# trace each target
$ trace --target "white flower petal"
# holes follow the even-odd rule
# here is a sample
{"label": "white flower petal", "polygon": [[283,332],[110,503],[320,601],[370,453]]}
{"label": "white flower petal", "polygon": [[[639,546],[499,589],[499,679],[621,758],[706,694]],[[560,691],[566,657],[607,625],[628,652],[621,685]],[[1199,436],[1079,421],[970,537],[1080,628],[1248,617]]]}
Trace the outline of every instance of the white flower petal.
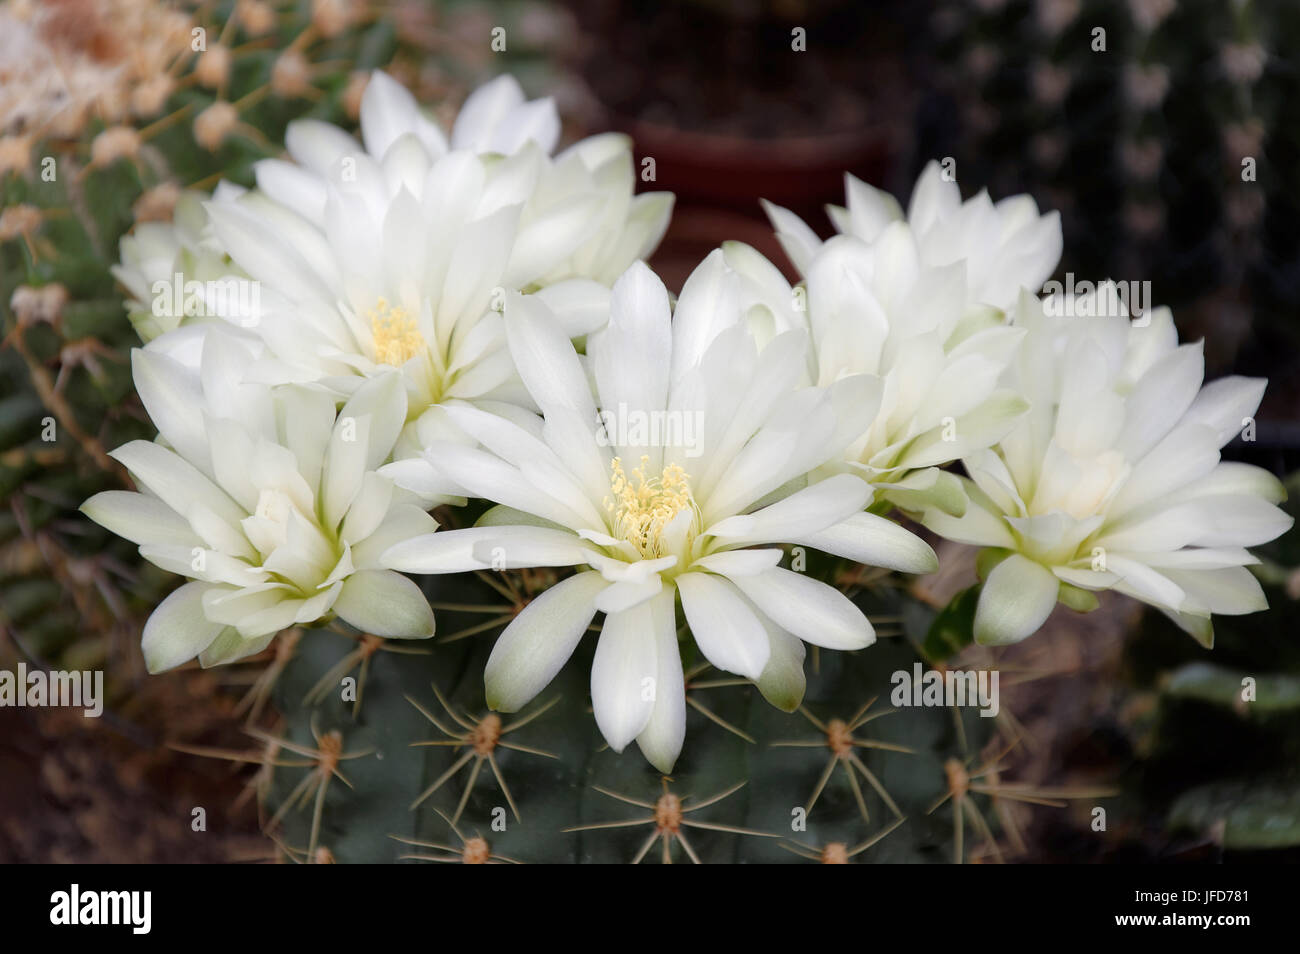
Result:
{"label": "white flower petal", "polygon": [[308,304],[329,304],[324,295],[327,285],[325,277],[316,272],[294,247],[277,240],[263,221],[247,209],[237,204],[212,201],[205,205],[217,236],[232,259],[250,275],[297,302]]}
{"label": "white flower petal", "polygon": [[294,159],[326,179],[338,171],[337,163],[344,155],[355,155],[362,151],[359,143],[352,137],[337,127],[319,120],[303,119],[290,122],[286,130],[286,148]]}
{"label": "white flower petal", "polygon": [[391,144],[401,136],[413,130],[414,118],[418,113],[418,107],[414,97],[407,89],[382,71],[377,70],[371,73],[362,97],[360,119],[362,138],[368,152],[374,157],[382,158]]}
{"label": "white flower petal", "polygon": [[946,178],[938,162],[930,159],[916,182],[908,207],[908,222],[919,232],[925,231],[937,221],[947,218],[953,214],[961,204],[960,193],[956,182]]}
{"label": "white flower petal", "polygon": [[805,537],[826,529],[862,510],[871,499],[872,493],[870,486],[859,478],[849,474],[839,474],[814,484],[750,514],[729,517],[707,529],[708,533],[733,545],[768,542],[794,542],[794,536]]}
{"label": "white flower petal", "polygon": [[226,628],[208,647],[199,654],[199,661],[202,668],[209,668],[219,665],[226,665],[257,654],[268,647],[276,634],[271,634],[255,639],[245,639],[234,629]]}
{"label": "white flower petal", "polygon": [[591,549],[572,533],[564,530],[540,528],[531,528],[536,532],[482,541],[474,545],[474,555],[496,570],[535,567],[551,567],[572,566],[586,563],[592,555]]}
{"label": "white flower petal", "polygon": [[237,626],[247,617],[275,606],[284,601],[290,590],[288,584],[268,581],[242,586],[235,584],[208,587],[202,598],[204,613],[210,621],[229,626]]}
{"label": "white flower petal", "polygon": [[663,588],[662,577],[655,575],[644,581],[626,580],[612,583],[595,597],[595,605],[597,609],[611,615],[631,609],[657,596]]}
{"label": "white flower petal", "polygon": [[696,559],[693,566],[730,577],[741,576],[752,576],[762,573],[778,564],[783,555],[782,549],[741,549],[716,552]]}
{"label": "white flower petal", "polygon": [[944,538],[969,545],[1014,548],[1015,544],[1010,529],[998,507],[971,481],[962,481],[968,496],[968,504],[963,515],[957,518],[939,508],[926,508],[920,519],[923,525]]}
{"label": "white flower petal", "polygon": [[590,503],[583,500],[583,512],[579,512],[537,486],[524,471],[483,450],[441,442],[430,445],[426,450],[426,458],[439,472],[472,495],[508,506],[575,530],[589,526],[592,522],[589,515]]}
{"label": "white flower petal", "polygon": [[690,369],[698,365],[705,353],[721,331],[738,320],[739,308],[738,284],[734,274],[726,267],[723,250],[715,249],[693,270],[684,283],[672,320],[672,356],[671,379],[676,382]]}
{"label": "white flower petal", "polygon": [[768,661],[770,650],[768,635],[759,620],[732,583],[724,578],[707,573],[689,572],[677,577],[676,582],[687,621],[698,645],[708,660],[717,668],[756,680],[760,677]]}
{"label": "white flower petal", "polygon": [[369,449],[371,419],[369,415],[360,416],[340,415],[327,450],[323,471],[321,501],[322,510],[321,517],[331,532],[337,531],[349,508],[361,489],[367,472],[366,459]]}
{"label": "white flower petal", "polygon": [[[573,535],[566,532],[533,526],[481,526],[471,528],[424,533],[394,544],[381,555],[381,564],[388,568],[410,573],[436,574],[493,569],[493,549],[501,547],[500,557],[503,565],[516,544],[529,551],[561,545],[566,541],[575,541]],[[481,547],[487,547],[486,560],[475,557],[475,551]]]}
{"label": "white flower petal", "polygon": [[1177,424],[1198,396],[1204,375],[1203,342],[1180,346],[1159,360],[1147,370],[1125,402],[1125,427],[1115,446],[1130,460],[1138,459]]}
{"label": "white flower petal", "polygon": [[284,205],[317,226],[323,226],[327,191],[324,183],[319,176],[290,162],[277,159],[264,159],[254,163],[254,172],[259,189],[273,200]]}
{"label": "white flower petal", "polygon": [[764,199],[760,201],[763,209],[772,225],[777,231],[777,238],[798,272],[807,274],[814,256],[822,244],[815,232],[793,213]]}
{"label": "white flower petal", "polygon": [[483,152],[490,149],[497,134],[497,129],[511,112],[524,103],[525,97],[516,79],[508,74],[504,74],[478,87],[467,97],[461,108],[453,128],[451,142],[452,148],[457,150],[468,149]]}
{"label": "white flower petal", "polygon": [[198,379],[178,362],[162,353],[133,348],[131,354],[132,376],[141,400],[163,439],[183,457],[211,476],[211,465],[208,450],[208,441],[202,414],[204,403]]}
{"label": "white flower petal", "polygon": [[115,449],[110,455],[124,465],[137,480],[179,514],[185,515],[195,503],[201,503],[213,513],[233,526],[237,526],[246,515],[245,511],[192,465],[176,454],[156,444],[137,440]]}
{"label": "white flower petal", "polygon": [[1243,429],[1255,413],[1262,399],[1267,382],[1266,379],[1237,376],[1228,376],[1206,384],[1197,395],[1187,412],[1187,419],[1204,424],[1216,432],[1218,445],[1222,446]]}
{"label": "white flower petal", "polygon": [[845,173],[845,191],[853,234],[865,241],[872,242],[886,225],[903,218],[902,208],[895,197],[864,182],[851,174]]}
{"label": "white flower petal", "polygon": [[[482,411],[474,407],[457,405],[444,408],[449,419],[490,451],[518,469],[531,484],[581,518],[585,526],[603,526],[606,517],[597,502],[609,495],[607,472],[597,485],[598,496],[591,496],[593,473],[583,485],[574,480],[571,466],[553,452],[548,444],[525,429],[498,415]],[[595,458],[588,450],[588,466],[600,467]],[[560,409],[553,417],[561,422],[567,413]]]}
{"label": "white flower petal", "polygon": [[[642,263],[634,263],[614,286],[611,295],[611,311],[609,325],[589,338],[588,351],[592,359],[601,407],[606,411],[624,408],[638,414],[662,411],[667,405],[672,339],[670,331],[670,311],[667,291],[662,282]],[[634,448],[620,448],[620,452],[630,456],[638,451]]]}
{"label": "white flower petal", "polygon": [[727,575],[753,604],[779,627],[804,641],[830,649],[845,650],[861,649],[875,642],[874,629],[865,616],[846,596],[827,584],[779,567],[774,567],[754,576]]}
{"label": "white flower petal", "polygon": [[1146,565],[1111,552],[1106,555],[1106,569],[1120,577],[1114,588],[1147,602],[1175,608],[1182,606],[1186,593],[1166,575]]}
{"label": "white flower petal", "polygon": [[114,533],[137,544],[160,544],[190,548],[203,544],[188,522],[159,499],[138,493],[125,491],[103,491],[88,499],[80,508],[89,518]]}
{"label": "white flower petal", "polygon": [[794,712],[803,700],[806,688],[806,678],[803,667],[806,652],[803,642],[764,618],[763,623],[768,635],[770,649],[768,661],[756,683],[757,687],[768,702],[785,712]]}
{"label": "white flower petal", "polygon": [[427,638],[433,635],[435,626],[434,615],[423,593],[415,583],[400,574],[387,570],[361,570],[353,573],[344,581],[333,607],[343,620],[363,632],[386,638]]}
{"label": "white flower petal", "polygon": [[151,615],[145,625],[142,638],[142,648],[147,668],[151,674],[174,668],[195,657],[212,643],[222,631],[223,625],[209,621],[203,610],[203,595],[210,587],[209,583],[191,582],[183,585],[163,600]]}
{"label": "white flower petal", "polygon": [[395,503],[391,507],[385,519],[375,531],[365,539],[351,545],[352,560],[357,568],[381,568],[380,559],[387,549],[402,541],[434,532],[438,525],[436,521],[420,507],[407,503]]}
{"label": "white flower petal", "polygon": [[657,690],[658,666],[652,604],[645,601],[633,608],[609,615],[604,622],[593,660],[591,672],[591,693],[594,715],[601,733],[614,751],[620,752],[641,733],[650,719]]}
{"label": "white flower petal", "polygon": [[596,281],[583,278],[573,278],[548,285],[535,293],[549,308],[553,317],[561,326],[565,335],[570,338],[577,338],[595,331],[608,322],[610,306],[610,289]]}
{"label": "white flower petal", "polygon": [[393,483],[375,472],[367,472],[363,478],[361,488],[344,518],[340,532],[340,539],[349,544],[363,540],[371,535],[380,525],[388,514],[393,498]]}
{"label": "white flower petal", "polygon": [[544,303],[536,297],[511,294],[506,297],[505,318],[509,347],[522,378],[530,393],[544,413],[552,406],[564,407],[576,412],[581,418],[591,421],[595,420],[595,406],[588,381],[571,343]]}
{"label": "white flower petal", "polygon": [[1056,604],[1060,584],[1054,574],[1041,565],[1018,554],[1011,554],[991,571],[980,592],[974,623],[975,640],[983,645],[1004,645],[1020,641],[1036,632],[1048,618]]}
{"label": "white flower petal", "polygon": [[651,633],[655,646],[657,667],[653,709],[644,729],[637,737],[638,745],[646,759],[663,774],[671,773],[684,741],[686,717],[684,678],[676,635],[673,590],[666,588],[646,604],[650,608],[652,623]]}
{"label": "white flower petal", "polygon": [[492,151],[509,154],[519,149],[528,141],[536,142],[546,154],[552,152],[559,141],[561,130],[560,119],[553,99],[548,97],[516,106],[509,114],[508,121],[499,125],[490,143]]}
{"label": "white flower petal", "polygon": [[939,568],[938,558],[931,547],[919,537],[893,521],[870,513],[863,512],[855,514],[817,533],[791,535],[786,542],[811,547],[870,566],[881,567],[907,573],[922,574],[936,572]]}
{"label": "white flower petal", "polygon": [[486,666],[484,677],[487,702],[492,709],[509,712],[520,710],[548,684],[571,655],[595,614],[594,599],[608,584],[597,572],[586,572],[564,580],[539,595],[510,623],[495,644]]}
{"label": "white flower petal", "polygon": [[1244,548],[1235,547],[1208,548],[1191,548],[1168,551],[1142,552],[1127,552],[1120,555],[1157,569],[1180,570],[1199,570],[1256,565],[1261,561]]}
{"label": "white flower petal", "polygon": [[1216,569],[1182,569],[1165,571],[1165,575],[1186,593],[1189,603],[1194,603],[1198,609],[1211,613],[1230,615],[1243,615],[1266,610],[1268,606],[1266,596],[1257,578],[1248,570],[1243,567],[1223,567]]}

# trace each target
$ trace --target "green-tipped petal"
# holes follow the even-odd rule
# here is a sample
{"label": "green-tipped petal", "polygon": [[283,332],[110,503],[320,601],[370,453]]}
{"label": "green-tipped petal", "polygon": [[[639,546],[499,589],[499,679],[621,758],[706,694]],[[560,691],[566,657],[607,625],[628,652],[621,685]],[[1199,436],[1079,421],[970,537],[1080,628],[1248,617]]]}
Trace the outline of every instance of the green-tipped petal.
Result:
{"label": "green-tipped petal", "polygon": [[532,601],[507,627],[494,646],[484,672],[486,700],[491,709],[510,712],[519,710],[550,682],[572,653],[595,614],[595,596],[609,585],[599,572],[589,571],[567,579],[547,590]]}
{"label": "green-tipped petal", "polygon": [[155,544],[188,547],[202,546],[203,541],[193,530],[188,522],[158,498],[128,491],[103,491],[88,499],[80,509],[92,520],[114,533],[139,545]]}
{"label": "green-tipped petal", "polygon": [[1011,554],[993,569],[983,587],[975,614],[974,629],[976,642],[986,645],[1005,645],[1021,641],[1038,630],[1051,613],[1057,601],[1059,581],[1047,568],[1019,554]]}
{"label": "green-tipped petal", "polygon": [[801,703],[806,690],[806,677],[804,671],[805,648],[802,641],[764,619],[771,646],[767,664],[756,684],[760,692],[769,703],[785,712],[794,712]]}
{"label": "green-tipped petal", "polygon": [[923,574],[935,572],[939,567],[937,556],[925,541],[891,520],[863,511],[822,531],[807,535],[790,535],[789,542],[808,546],[870,566],[882,567],[908,573]]}
{"label": "green-tipped petal", "polygon": [[900,481],[874,484],[884,498],[901,510],[916,513],[933,508],[952,517],[961,518],[965,513],[968,502],[966,490],[961,479],[954,474],[934,468],[926,468],[909,474]]}
{"label": "green-tipped petal", "polygon": [[1095,593],[1088,590],[1079,588],[1062,581],[1059,586],[1058,601],[1069,608],[1078,612],[1090,612],[1098,608],[1099,600]]}
{"label": "green-tipped petal", "polygon": [[162,601],[145,624],[142,640],[142,648],[147,668],[151,674],[171,669],[192,659],[207,648],[219,635],[224,628],[222,624],[209,621],[203,611],[203,594],[211,587],[208,583],[190,582],[179,588]]}
{"label": "green-tipped petal", "polygon": [[205,668],[232,663],[260,652],[268,646],[275,637],[275,633],[254,639],[245,639],[235,629],[228,627],[198,656],[201,667]]}
{"label": "green-tipped petal", "polygon": [[434,634],[435,622],[433,613],[423,593],[415,583],[398,573],[388,570],[361,570],[353,573],[345,580],[333,608],[340,618],[363,632],[390,638],[428,638]]}

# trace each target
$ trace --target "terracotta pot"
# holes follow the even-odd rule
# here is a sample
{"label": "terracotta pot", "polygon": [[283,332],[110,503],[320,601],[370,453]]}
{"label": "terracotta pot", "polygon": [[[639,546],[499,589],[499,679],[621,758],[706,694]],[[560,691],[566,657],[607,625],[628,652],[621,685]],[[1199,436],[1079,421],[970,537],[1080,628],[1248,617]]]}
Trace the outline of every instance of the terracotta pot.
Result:
{"label": "terracotta pot", "polygon": [[[875,7],[850,0],[760,0],[739,4],[700,0],[570,0],[587,35],[587,53],[579,70],[595,100],[594,125],[631,135],[638,161],[653,158],[655,178],[639,187],[672,191],[678,196],[675,217],[655,262],[670,286],[724,239],[749,241],[788,271],[789,266],[758,203],[761,197],[790,209],[819,231],[831,229],[823,205],[843,202],[843,177],[846,170],[872,182],[885,181],[897,135],[889,135],[910,112],[899,40],[908,18],[897,13],[903,0],[889,0]],[[809,51],[796,51],[791,45],[794,31],[805,33]]]}
{"label": "terracotta pot", "polygon": [[671,288],[676,286],[705,255],[724,241],[733,239],[750,243],[774,261],[792,278],[796,277],[774,236],[758,200],[765,199],[792,210],[824,235],[830,230],[823,206],[844,201],[844,174],[847,170],[870,182],[884,181],[891,159],[885,140],[875,131],[812,137],[753,139],[680,130],[666,125],[610,116],[607,127],[627,133],[633,138],[638,170],[646,157],[654,160],[655,181],[642,187],[672,191],[678,198],[671,227],[653,262]]}

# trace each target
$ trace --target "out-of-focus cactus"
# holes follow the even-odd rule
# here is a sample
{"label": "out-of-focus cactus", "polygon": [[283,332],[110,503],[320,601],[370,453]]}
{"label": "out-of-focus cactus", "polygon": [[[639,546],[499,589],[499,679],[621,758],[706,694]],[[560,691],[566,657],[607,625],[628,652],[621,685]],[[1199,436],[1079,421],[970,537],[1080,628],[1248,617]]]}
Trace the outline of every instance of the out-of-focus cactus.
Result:
{"label": "out-of-focus cactus", "polygon": [[924,151],[915,164],[935,154],[955,157],[959,176],[1005,192],[1027,190],[1062,214],[1068,252],[1062,267],[1084,280],[1149,278],[1155,299],[1172,305],[1187,338],[1203,332],[1218,341],[1211,365],[1265,374],[1275,369],[1277,348],[1295,348],[1294,294],[1300,238],[1278,224],[1293,220],[1300,197],[1295,177],[1283,173],[1297,149],[1298,75],[1286,66],[1300,52],[1300,13],[1293,4],[1255,0],[985,0],[944,4],[932,21],[940,38],[934,63],[945,79],[947,110],[933,108],[922,115],[941,118],[923,132]]}
{"label": "out-of-focus cactus", "polygon": [[[1179,640],[1173,629],[1152,618],[1127,650],[1128,667],[1150,704],[1132,707],[1131,725],[1141,763],[1136,790],[1170,837],[1208,842],[1227,852],[1288,851],[1292,856],[1300,847],[1300,745],[1300,656],[1294,636],[1300,615],[1300,547],[1291,534],[1260,551],[1263,562],[1256,568],[1274,611],[1251,621],[1229,619],[1217,630],[1213,656]],[[1289,512],[1294,513],[1299,480],[1291,478]]]}

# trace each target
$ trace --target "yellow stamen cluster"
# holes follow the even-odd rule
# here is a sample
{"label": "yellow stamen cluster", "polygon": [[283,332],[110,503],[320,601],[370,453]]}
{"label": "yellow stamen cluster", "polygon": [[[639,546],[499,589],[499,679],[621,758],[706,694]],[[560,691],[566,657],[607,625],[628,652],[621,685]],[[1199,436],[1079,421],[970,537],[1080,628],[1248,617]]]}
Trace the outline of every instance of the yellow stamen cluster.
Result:
{"label": "yellow stamen cluster", "polygon": [[427,345],[415,322],[403,307],[392,305],[382,296],[377,302],[376,307],[367,314],[374,342],[376,361],[394,366],[400,366],[425,349]]}
{"label": "yellow stamen cluster", "polygon": [[614,457],[611,466],[611,496],[604,499],[605,506],[611,515],[615,535],[632,544],[643,557],[650,558],[665,556],[663,534],[668,525],[683,511],[697,509],[686,472],[677,464],[667,465],[659,477],[647,478],[645,472],[649,457],[644,455],[629,479],[624,470],[620,458]]}

